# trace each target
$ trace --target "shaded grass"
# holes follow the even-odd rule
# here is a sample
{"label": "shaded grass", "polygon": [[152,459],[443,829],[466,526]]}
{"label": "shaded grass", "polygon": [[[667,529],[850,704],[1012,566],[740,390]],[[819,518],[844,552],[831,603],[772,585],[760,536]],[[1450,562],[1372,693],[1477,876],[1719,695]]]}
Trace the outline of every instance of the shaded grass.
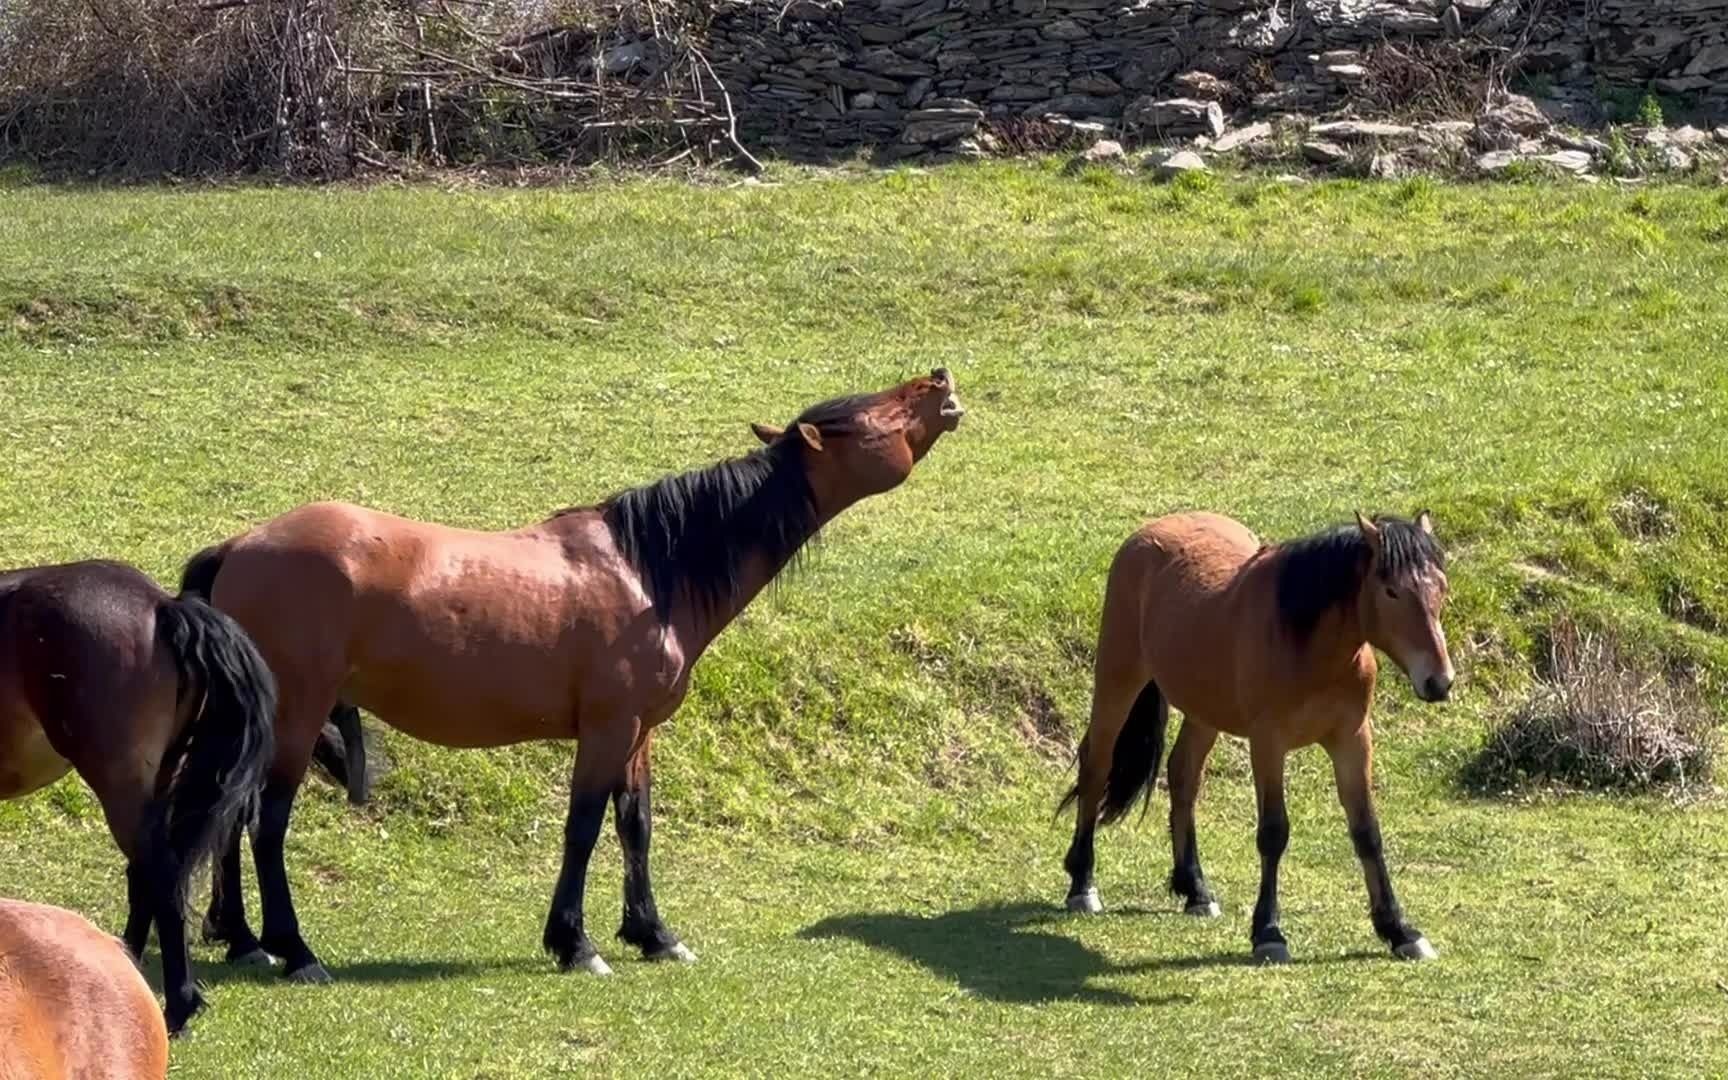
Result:
{"label": "shaded grass", "polygon": [[[996,165],[719,190],[646,182],[561,192],[58,190],[25,186],[0,192],[0,546],[10,564],[115,554],[169,581],[196,548],[306,500],[331,497],[473,527],[503,527],[752,445],[747,421],[782,422],[809,402],[949,365],[971,412],[904,487],[842,516],[805,572],[755,605],[708,655],[658,753],[662,905],[705,960],[691,971],[624,969],[611,987],[552,977],[533,958],[561,831],[568,746],[454,753],[388,735],[396,765],[364,814],[314,785],[289,845],[310,935],[345,985],[326,994],[219,976],[216,1011],[176,1057],[185,1075],[547,1075],[562,1072],[1120,1072],[1207,1062],[1218,1072],[1687,1073],[1721,1064],[1721,808],[1533,797],[1518,807],[1458,800],[1454,782],[1497,701],[1526,687],[1541,628],[1559,612],[1611,627],[1662,663],[1690,665],[1715,708],[1728,667],[1724,415],[1728,402],[1728,250],[1708,233],[1728,202],[1700,188],[1627,193],[1578,187],[1227,183],[1177,185]],[[1418,709],[1393,671],[1382,682],[1379,763],[1396,881],[1447,959],[1421,972],[1380,962],[1320,756],[1293,758],[1296,834],[1287,906],[1299,957],[1366,959],[1271,974],[1238,967],[1256,863],[1242,748],[1221,746],[1202,820],[1210,869],[1234,905],[1221,925],[1167,919],[1158,829],[1113,830],[1102,843],[1105,902],[1145,910],[1086,924],[1051,919],[1066,828],[1049,817],[1085,718],[1101,576],[1115,547],[1143,515],[1190,507],[1224,510],[1270,538],[1310,531],[1360,509],[1407,513],[1430,506],[1453,556],[1450,632],[1463,678],[1451,707]],[[84,789],[72,781],[0,811],[0,891],[71,903],[118,925],[117,867]],[[589,905],[603,934],[617,893],[616,850],[605,840]]]}

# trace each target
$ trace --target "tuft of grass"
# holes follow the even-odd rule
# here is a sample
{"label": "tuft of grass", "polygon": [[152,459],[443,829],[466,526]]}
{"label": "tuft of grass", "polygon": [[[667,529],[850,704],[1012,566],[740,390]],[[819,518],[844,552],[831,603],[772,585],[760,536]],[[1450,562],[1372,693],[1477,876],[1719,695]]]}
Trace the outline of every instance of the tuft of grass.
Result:
{"label": "tuft of grass", "polygon": [[1550,628],[1547,663],[1527,698],[1494,728],[1463,774],[1467,786],[1479,791],[1496,791],[1533,785],[1556,785],[1571,789],[1645,793],[1653,791],[1686,792],[1711,778],[1717,754],[1719,716],[1704,702],[1695,681],[1673,671],[1656,670],[1631,659],[1610,633],[1588,631],[1569,619]]}

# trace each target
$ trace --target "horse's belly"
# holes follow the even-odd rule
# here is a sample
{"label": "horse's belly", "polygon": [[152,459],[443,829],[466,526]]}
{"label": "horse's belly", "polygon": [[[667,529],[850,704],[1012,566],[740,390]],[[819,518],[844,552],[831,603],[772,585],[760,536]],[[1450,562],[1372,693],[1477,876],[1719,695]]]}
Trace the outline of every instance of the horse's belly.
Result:
{"label": "horse's belly", "polygon": [[71,769],[71,764],[53,748],[42,728],[30,714],[15,707],[8,709],[0,704],[0,761],[0,799],[10,799],[29,794],[58,780]]}
{"label": "horse's belly", "polygon": [[428,742],[458,748],[490,747],[537,740],[575,738],[574,712],[564,695],[550,692],[560,679],[502,678],[497,670],[473,669],[461,663],[450,663],[439,669],[401,678],[379,677],[378,673],[358,672],[344,691],[343,698],[405,733]]}

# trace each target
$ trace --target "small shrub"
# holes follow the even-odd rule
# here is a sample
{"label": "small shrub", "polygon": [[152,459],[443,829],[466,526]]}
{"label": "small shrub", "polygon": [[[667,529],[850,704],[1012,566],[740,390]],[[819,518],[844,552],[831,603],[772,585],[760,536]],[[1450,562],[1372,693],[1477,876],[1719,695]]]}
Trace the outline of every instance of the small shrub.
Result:
{"label": "small shrub", "polygon": [[1640,102],[1638,109],[1638,122],[1645,127],[1654,128],[1659,128],[1663,126],[1665,121],[1663,107],[1654,94],[1646,94]]}
{"label": "small shrub", "polygon": [[1535,783],[1578,789],[1633,793],[1665,789],[1680,790],[1709,780],[1715,759],[1717,720],[1692,681],[1672,672],[1655,671],[1633,661],[1610,635],[1589,632],[1564,619],[1551,628],[1546,666],[1529,696],[1490,732],[1483,747],[1465,769],[1464,784],[1479,791],[1502,791]]}

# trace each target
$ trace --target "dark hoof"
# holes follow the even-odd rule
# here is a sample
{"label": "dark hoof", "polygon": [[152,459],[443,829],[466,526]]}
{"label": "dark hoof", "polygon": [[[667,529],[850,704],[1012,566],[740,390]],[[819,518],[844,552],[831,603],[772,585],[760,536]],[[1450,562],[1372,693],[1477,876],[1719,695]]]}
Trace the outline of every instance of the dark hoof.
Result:
{"label": "dark hoof", "polygon": [[1190,903],[1184,908],[1184,914],[1191,917],[1200,918],[1219,918],[1222,913],[1220,904],[1215,900],[1208,900]]}
{"label": "dark hoof", "polygon": [[1103,911],[1100,897],[1096,887],[1090,887],[1081,893],[1072,895],[1066,898],[1065,907],[1070,912],[1084,914],[1097,914]]}
{"label": "dark hoof", "polygon": [[260,946],[255,945],[244,949],[236,947],[229,950],[226,960],[230,965],[247,968],[268,968],[274,966],[276,960]]}
{"label": "dark hoof", "polygon": [[667,946],[644,953],[644,960],[651,962],[674,962],[688,964],[697,962],[697,955],[681,942],[674,941]]}
{"label": "dark hoof", "polygon": [[322,965],[314,961],[284,974],[284,978],[292,982],[308,985],[327,985],[333,982],[332,977]]}
{"label": "dark hoof", "polygon": [[1265,965],[1281,965],[1290,963],[1291,958],[1287,943],[1280,941],[1272,941],[1254,945],[1253,954],[1255,962]]}
{"label": "dark hoof", "polygon": [[1393,952],[1398,959],[1417,961],[1434,960],[1438,958],[1437,952],[1425,936],[1418,936],[1412,940],[1394,947]]}
{"label": "dark hoof", "polygon": [[170,1038],[178,1038],[183,1035],[189,1022],[206,1008],[206,1003],[202,995],[194,991],[190,998],[183,1002],[170,1002],[164,1013],[165,1024]]}

